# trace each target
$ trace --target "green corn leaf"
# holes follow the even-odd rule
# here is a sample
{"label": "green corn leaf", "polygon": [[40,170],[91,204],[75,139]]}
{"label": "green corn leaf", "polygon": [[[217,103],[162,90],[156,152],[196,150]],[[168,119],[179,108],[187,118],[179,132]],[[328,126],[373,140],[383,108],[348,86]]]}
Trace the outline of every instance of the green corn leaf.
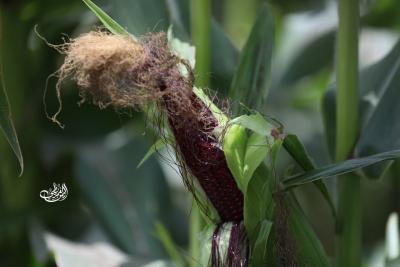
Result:
{"label": "green corn leaf", "polygon": [[277,86],[273,86],[278,88],[283,87],[289,87],[303,78],[307,76],[315,74],[315,73],[327,68],[332,65],[333,61],[335,38],[336,31],[329,31],[322,34],[313,40],[306,44],[292,60],[288,63],[288,67],[283,73]]}
{"label": "green corn leaf", "polygon": [[[283,145],[286,150],[291,156],[300,166],[304,171],[309,171],[315,169],[314,163],[313,163],[304,146],[300,141],[297,136],[292,134],[289,134],[284,138]],[[333,216],[336,217],[335,207],[328,190],[326,186],[322,181],[318,180],[313,182],[314,184],[323,196],[327,202],[331,209]]]}
{"label": "green corn leaf", "polygon": [[221,25],[213,18],[211,26],[211,69],[211,88],[218,88],[221,93],[226,97],[229,93],[229,88],[235,72],[235,68],[238,63],[239,53],[237,49],[231,41]]}
{"label": "green corn leaf", "polygon": [[333,159],[335,158],[336,129],[336,94],[335,90],[331,88],[327,90],[322,100],[322,113],[325,132],[326,140],[329,152],[330,158]]}
{"label": "green corn leaf", "polygon": [[293,195],[289,195],[286,200],[289,212],[288,225],[294,241],[295,245],[296,262],[298,267],[305,267],[314,266],[325,267],[329,266],[328,258],[321,243],[315,234],[309,223],[306,218],[306,217],[297,201]]}
{"label": "green corn leaf", "polygon": [[167,8],[172,2],[163,0],[114,0],[112,1],[108,1],[110,4],[112,17],[127,29],[127,31],[137,36],[143,36],[149,32],[166,31],[171,23]]}
{"label": "green corn leaf", "polygon": [[306,172],[307,173],[297,175],[290,177],[283,182],[286,190],[295,187],[322,179],[340,175],[352,172],[365,167],[378,163],[389,160],[393,160],[400,157],[400,149],[394,150],[377,154],[370,156],[362,158],[358,158],[349,160],[335,164],[333,164]]}
{"label": "green corn leaf", "polygon": [[150,148],[147,152],[143,158],[139,163],[136,168],[140,168],[142,165],[144,163],[156,152],[163,148],[166,144],[162,139],[158,139]]}
{"label": "green corn leaf", "polygon": [[229,123],[234,124],[240,125],[254,132],[263,136],[269,136],[271,133],[272,128],[273,130],[273,125],[266,121],[264,117],[259,113],[254,113],[256,114],[248,115],[243,115],[233,119]]}
{"label": "green corn leaf", "polygon": [[5,88],[1,71],[0,73],[0,128],[11,147],[19,162],[20,168],[20,175],[22,175],[24,168],[24,163],[23,158],[15,128],[11,118],[11,112],[7,94]]}
{"label": "green corn leaf", "polygon": [[[132,170],[132,163],[139,162],[146,149],[142,140],[136,138],[117,148],[101,144],[95,147],[79,149],[74,165],[74,171],[77,183],[99,223],[121,249],[131,254],[135,254],[142,250],[144,245],[147,249],[146,253],[151,257],[160,257],[164,250],[154,233],[154,220],[167,221],[177,215],[173,209],[166,181],[162,171],[157,161],[150,158],[140,169]],[[140,219],[133,224],[130,217],[133,212]],[[152,205],[154,209],[145,209],[145,205]],[[164,210],[169,210],[173,214],[166,215]],[[134,233],[141,233],[140,236]]]}
{"label": "green corn leaf", "polygon": [[135,39],[137,39],[134,37],[130,34],[120,25],[108,15],[100,8],[90,0],[82,0],[97,17],[109,31],[115,34],[126,35],[130,36]]}
{"label": "green corn leaf", "polygon": [[[400,82],[400,41],[398,41],[391,51],[380,61],[360,71],[360,93],[359,97],[360,107],[360,119],[361,134],[354,150],[355,156],[362,157],[391,150],[400,148],[400,126],[397,122],[400,108],[396,101],[400,97],[400,93],[397,89]],[[336,85],[332,85],[325,95],[323,102],[323,112],[325,127],[327,135],[330,154],[334,155],[336,120],[335,108],[336,104]],[[390,162],[385,162],[362,170],[363,174],[370,178],[379,178],[389,166]]]}
{"label": "green corn leaf", "polygon": [[236,101],[232,108],[235,114],[238,114],[240,109],[239,103],[241,102],[250,107],[256,109],[260,108],[264,102],[267,96],[267,90],[269,85],[273,46],[274,46],[274,25],[271,13],[270,14],[268,6],[263,5],[260,11],[256,21],[253,27],[247,42],[241,53],[238,67],[234,76],[230,90],[229,95],[232,100]]}
{"label": "green corn leaf", "polygon": [[163,224],[159,221],[155,221],[155,226],[156,234],[159,239],[163,245],[170,259],[175,263],[177,267],[181,267],[186,266],[184,258],[183,258],[179,248],[174,242],[170,234]]}
{"label": "green corn leaf", "polygon": [[[400,124],[399,122],[400,106],[398,102],[400,98],[400,92],[399,88],[400,84],[400,42],[395,47],[392,53],[396,52],[396,61],[392,64],[387,77],[382,86],[381,92],[383,94],[373,111],[370,111],[371,115],[369,115],[367,110],[365,116],[367,116],[366,120],[368,120],[356,146],[355,151],[356,156],[361,157],[396,149],[400,149]],[[391,164],[393,162],[385,162],[384,164],[380,164],[364,169],[363,172],[367,177],[375,178],[379,178]],[[377,94],[376,98],[380,98]]]}

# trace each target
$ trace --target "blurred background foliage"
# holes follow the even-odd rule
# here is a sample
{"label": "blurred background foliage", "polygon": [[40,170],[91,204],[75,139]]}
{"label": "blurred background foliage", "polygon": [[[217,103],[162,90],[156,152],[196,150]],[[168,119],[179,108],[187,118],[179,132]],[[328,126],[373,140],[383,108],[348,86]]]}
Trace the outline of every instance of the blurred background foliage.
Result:
{"label": "blurred background foliage", "polygon": [[[135,168],[156,138],[147,127],[143,114],[130,110],[117,112],[110,107],[101,112],[90,104],[77,105],[79,97],[74,84],[65,82],[62,93],[63,108],[60,118],[66,129],[60,128],[46,118],[43,101],[52,115],[58,106],[55,90],[55,78],[48,79],[48,94],[43,94],[47,79],[60,65],[63,58],[36,34],[34,28],[50,43],[59,44],[93,28],[99,22],[80,0],[0,0],[0,52],[3,78],[25,162],[24,174],[19,178],[19,165],[5,138],[0,137],[0,266],[54,266],[54,257],[63,259],[65,266],[139,266],[151,263],[157,266],[169,257],[164,245],[173,240],[182,250],[178,252],[184,257],[188,257],[184,249],[188,247],[188,220],[192,204],[176,171],[164,157],[151,157],[140,169]],[[240,50],[245,44],[261,4],[268,1],[275,17],[275,43],[269,99],[261,111],[280,120],[290,132],[296,133],[304,142],[318,166],[330,162],[321,113],[321,99],[332,83],[337,19],[335,1],[317,0],[264,1],[260,0],[213,0],[213,13],[211,47],[212,56],[211,87],[222,98],[226,95],[236,69]],[[105,0],[96,2],[123,26],[139,37],[150,31],[166,31],[171,23],[177,37],[185,41],[191,41],[190,12],[190,0]],[[366,266],[382,266],[382,246],[387,218],[392,211],[400,211],[400,163],[395,163],[385,173],[386,178],[364,184],[364,241]],[[400,0],[363,0],[362,5],[362,29],[360,41],[360,65],[363,69],[383,58],[391,49],[399,37],[400,21]],[[312,185],[296,189],[309,219],[329,254],[333,255],[334,225],[328,208]],[[40,190],[49,188],[53,182],[67,184],[69,195],[66,201],[48,204],[39,197]],[[292,166],[288,156],[283,154],[278,167],[284,171]],[[330,180],[328,185],[333,194],[335,189],[334,182]]]}

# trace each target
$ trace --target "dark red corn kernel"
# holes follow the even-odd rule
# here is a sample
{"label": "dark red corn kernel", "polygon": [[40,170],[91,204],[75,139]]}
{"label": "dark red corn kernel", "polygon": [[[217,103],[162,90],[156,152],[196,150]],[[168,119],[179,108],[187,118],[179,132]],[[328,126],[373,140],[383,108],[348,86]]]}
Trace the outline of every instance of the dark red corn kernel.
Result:
{"label": "dark red corn kernel", "polygon": [[218,145],[218,141],[212,132],[218,126],[218,122],[206,105],[191,91],[190,100],[195,112],[202,115],[193,117],[185,110],[180,113],[179,103],[170,99],[167,94],[164,98],[164,102],[168,115],[169,126],[172,130],[180,153],[193,176],[195,176],[202,188],[220,216],[222,222],[235,221],[239,221],[243,220],[243,208],[244,198],[235,181],[228,167],[223,150]]}
{"label": "dark red corn kernel", "polygon": [[222,222],[233,221],[241,221],[243,218],[243,195],[239,189],[228,167],[224,156],[224,152],[219,148],[216,140],[212,140],[209,136],[210,132],[205,132],[204,129],[198,129],[195,124],[188,123],[183,127],[175,127],[185,120],[176,114],[168,117],[169,123],[175,137],[178,148],[191,172],[197,179],[221,218]]}

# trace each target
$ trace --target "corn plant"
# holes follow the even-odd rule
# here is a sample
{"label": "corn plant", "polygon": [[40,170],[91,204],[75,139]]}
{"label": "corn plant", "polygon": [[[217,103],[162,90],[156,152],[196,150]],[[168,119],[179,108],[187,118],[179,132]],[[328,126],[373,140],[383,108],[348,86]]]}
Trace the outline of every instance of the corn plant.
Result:
{"label": "corn plant", "polygon": [[[384,59],[358,74],[358,45],[359,3],[355,0],[339,0],[336,63],[336,82],[324,96],[323,107],[328,141],[335,163],[317,167],[298,137],[286,130],[284,123],[259,111],[266,102],[270,85],[272,57],[274,51],[275,21],[271,7],[263,5],[253,26],[249,37],[240,55],[238,65],[226,94],[228,108],[220,106],[213,94],[207,74],[213,71],[211,56],[211,37],[213,29],[211,17],[211,0],[192,0],[192,45],[174,36],[181,30],[178,23],[173,24],[167,32],[149,32],[140,38],[118,23],[90,0],[82,0],[105,27],[81,35],[62,44],[52,46],[66,57],[57,74],[56,94],[60,103],[60,107],[50,119],[62,126],[58,116],[61,112],[61,89],[64,80],[71,79],[77,84],[82,102],[89,101],[101,108],[111,106],[118,110],[139,110],[146,115],[150,130],[159,138],[145,155],[139,164],[138,169],[156,152],[163,149],[173,152],[184,184],[194,199],[190,225],[190,246],[186,252],[176,246],[162,223],[156,223],[155,229],[175,266],[361,266],[361,179],[381,176],[391,163],[400,156],[398,137],[400,133],[394,114],[398,111],[396,79],[399,52],[398,43]],[[336,256],[330,259],[310,224],[293,190],[312,184],[320,193],[329,208],[336,227]],[[23,169],[22,158],[14,128],[8,114],[7,97],[0,104],[0,125],[18,158]],[[282,175],[277,171],[279,156],[284,151],[301,167],[299,172]],[[338,188],[337,205],[323,180],[337,176]],[[378,105],[362,102],[371,91],[379,95]],[[374,80],[359,90],[359,77]],[[383,131],[389,136],[377,144],[376,136]],[[389,68],[392,73],[375,70]]]}

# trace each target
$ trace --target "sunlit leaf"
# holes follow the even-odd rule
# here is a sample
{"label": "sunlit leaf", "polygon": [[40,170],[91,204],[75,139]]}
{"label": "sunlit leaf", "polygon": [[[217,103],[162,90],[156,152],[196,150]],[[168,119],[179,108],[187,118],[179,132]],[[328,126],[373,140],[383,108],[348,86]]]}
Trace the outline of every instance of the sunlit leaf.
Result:
{"label": "sunlit leaf", "polygon": [[229,123],[234,124],[240,125],[250,130],[263,136],[269,136],[271,133],[272,128],[273,130],[273,125],[266,121],[264,117],[259,113],[254,113],[256,114],[247,115],[243,115],[233,119]]}
{"label": "sunlit leaf", "polygon": [[[267,156],[274,141],[270,134],[270,130],[273,127],[258,113],[254,115],[244,115],[234,119],[229,122],[231,125],[229,126],[224,134],[224,139],[223,148],[228,165],[242,192],[246,192],[248,183],[252,177],[254,172]],[[252,132],[248,133],[246,132],[246,128],[251,130]]]}
{"label": "sunlit leaf", "polygon": [[224,136],[224,141],[223,148],[227,163],[230,170],[234,177],[239,188],[244,192],[244,190],[247,186],[248,181],[243,180],[243,170],[244,160],[246,149],[247,137],[246,132],[244,128],[238,125],[231,125],[228,129]]}

